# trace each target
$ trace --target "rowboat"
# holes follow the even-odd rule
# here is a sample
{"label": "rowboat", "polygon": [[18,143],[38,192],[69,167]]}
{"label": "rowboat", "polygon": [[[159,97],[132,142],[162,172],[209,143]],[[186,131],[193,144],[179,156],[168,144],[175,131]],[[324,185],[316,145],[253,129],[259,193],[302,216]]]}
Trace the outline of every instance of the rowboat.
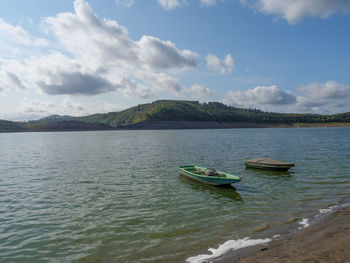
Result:
{"label": "rowboat", "polygon": [[270,170],[285,171],[289,170],[290,168],[294,166],[294,163],[286,162],[278,160],[275,160],[267,158],[256,158],[254,159],[247,160],[243,163],[245,163],[246,167],[250,168],[254,168]]}
{"label": "rowboat", "polygon": [[180,174],[181,174],[191,179],[204,183],[216,186],[220,186],[229,185],[233,183],[240,182],[241,178],[237,176],[223,172],[217,171],[211,168],[206,168],[197,166],[189,165],[187,166],[180,166],[179,168]]}

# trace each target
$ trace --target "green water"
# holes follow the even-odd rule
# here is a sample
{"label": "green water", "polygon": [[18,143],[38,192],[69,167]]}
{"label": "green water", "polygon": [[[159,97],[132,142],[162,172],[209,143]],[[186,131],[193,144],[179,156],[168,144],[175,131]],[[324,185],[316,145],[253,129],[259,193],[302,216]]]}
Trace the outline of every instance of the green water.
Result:
{"label": "green water", "polygon": [[[307,129],[260,129],[129,131],[44,133],[0,133],[0,262],[118,262],[183,262],[189,257],[205,253],[209,247],[217,247],[227,240],[243,238],[247,236],[254,238],[270,237],[275,234],[286,232],[301,220],[318,214],[320,209],[342,202],[346,202],[350,196],[350,128],[311,128]],[[236,189],[212,187],[193,182],[179,176],[176,166],[192,164],[213,168],[241,176],[243,181],[235,185]],[[243,160],[256,157],[267,157],[295,162],[296,166],[287,173],[281,173],[244,169]]]}

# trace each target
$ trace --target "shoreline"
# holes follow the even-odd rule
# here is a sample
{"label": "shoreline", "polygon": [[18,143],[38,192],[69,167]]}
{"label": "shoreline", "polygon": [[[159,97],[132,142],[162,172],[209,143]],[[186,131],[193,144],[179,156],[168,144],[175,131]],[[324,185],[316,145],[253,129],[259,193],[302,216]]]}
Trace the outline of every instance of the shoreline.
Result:
{"label": "shoreline", "polygon": [[340,207],[312,223],[309,227],[297,230],[284,236],[274,239],[268,243],[253,246],[237,250],[226,254],[211,261],[217,263],[254,263],[287,262],[291,263],[304,262],[350,262],[350,206]]}
{"label": "shoreline", "polygon": [[244,128],[313,128],[322,127],[326,128],[331,127],[350,127],[350,123],[341,122],[327,123],[294,123],[290,124],[282,123],[265,123],[243,122],[204,122],[182,121],[151,121],[149,122],[141,122],[130,124],[125,124],[116,126],[114,130],[158,130],[181,129],[221,129]]}
{"label": "shoreline", "polygon": [[86,131],[111,131],[134,130],[176,130],[199,129],[229,129],[252,128],[319,128],[342,127],[350,127],[350,123],[301,123],[283,124],[263,123],[241,122],[200,122],[178,121],[164,121],[142,122],[131,124],[118,125],[117,127],[106,126],[98,124],[82,123],[78,125],[67,127],[60,127],[61,124],[70,123],[65,121],[63,122],[55,123],[51,123],[49,127],[22,128],[16,129],[0,129],[0,133],[30,132],[63,132]]}

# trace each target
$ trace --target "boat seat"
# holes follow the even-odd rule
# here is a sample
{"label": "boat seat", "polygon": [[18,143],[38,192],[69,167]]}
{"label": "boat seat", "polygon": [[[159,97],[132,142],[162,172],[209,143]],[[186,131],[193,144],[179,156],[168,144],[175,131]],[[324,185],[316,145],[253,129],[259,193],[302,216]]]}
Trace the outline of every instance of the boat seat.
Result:
{"label": "boat seat", "polygon": [[194,172],[193,170],[193,173],[203,175],[206,173],[202,170],[197,168]]}

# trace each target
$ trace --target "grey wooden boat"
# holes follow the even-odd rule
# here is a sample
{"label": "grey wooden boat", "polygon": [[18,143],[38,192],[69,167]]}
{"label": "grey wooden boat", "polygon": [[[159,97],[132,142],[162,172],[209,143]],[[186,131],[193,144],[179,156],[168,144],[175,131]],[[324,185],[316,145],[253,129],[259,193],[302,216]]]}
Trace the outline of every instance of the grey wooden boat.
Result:
{"label": "grey wooden boat", "polygon": [[246,167],[250,168],[254,168],[270,170],[286,171],[290,169],[290,168],[294,166],[294,163],[277,160],[275,160],[267,158],[257,158],[253,159],[247,160],[243,163],[245,163]]}

